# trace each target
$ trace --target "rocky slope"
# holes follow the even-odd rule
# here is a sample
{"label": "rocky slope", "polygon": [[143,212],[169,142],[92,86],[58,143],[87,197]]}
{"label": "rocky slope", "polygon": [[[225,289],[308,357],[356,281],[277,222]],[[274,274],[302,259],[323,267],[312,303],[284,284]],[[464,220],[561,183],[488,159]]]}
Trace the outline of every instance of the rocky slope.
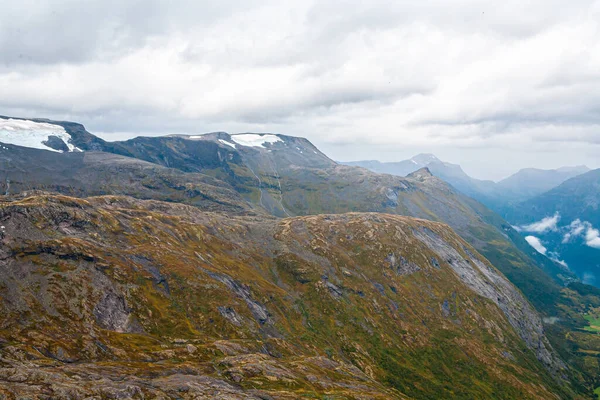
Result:
{"label": "rocky slope", "polygon": [[522,295],[494,267],[448,227],[440,223],[384,214],[359,214],[323,215],[279,219],[251,216],[229,216],[184,205],[111,196],[84,199],[41,194],[31,197],[5,199],[0,206],[2,229],[0,255],[0,394],[47,398],[137,398],[156,396],[186,398],[296,398],[307,395],[347,398],[568,398],[574,395],[560,376],[566,371],[546,339],[540,318]]}
{"label": "rocky slope", "polygon": [[89,151],[62,154],[7,144],[0,148],[0,194],[15,194],[29,190],[40,190],[53,191],[76,196],[84,196],[108,194],[128,195],[143,199],[153,199],[178,202],[194,205],[206,210],[240,213],[253,212],[251,206],[228,184],[212,177],[198,173],[189,173],[136,159],[108,153]]}

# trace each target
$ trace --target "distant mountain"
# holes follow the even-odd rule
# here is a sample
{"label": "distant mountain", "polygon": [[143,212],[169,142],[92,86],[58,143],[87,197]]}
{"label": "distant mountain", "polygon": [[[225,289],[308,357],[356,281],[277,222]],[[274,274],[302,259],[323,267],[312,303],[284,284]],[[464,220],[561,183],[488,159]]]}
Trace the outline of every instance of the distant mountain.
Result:
{"label": "distant mountain", "polygon": [[528,199],[553,188],[570,178],[589,171],[586,166],[570,167],[564,167],[556,170],[524,169],[511,176],[497,183],[490,180],[481,180],[470,177],[459,165],[441,161],[432,154],[420,154],[408,160],[397,162],[381,162],[373,160],[365,161],[344,162],[344,164],[358,166],[380,173],[386,173],[401,176],[405,176],[421,168],[426,167],[436,176],[450,184],[463,193],[485,204],[496,211],[503,212],[505,207],[510,204]]}
{"label": "distant mountain", "polygon": [[400,176],[405,176],[422,168],[426,167],[433,162],[440,161],[432,154],[420,154],[410,159],[398,162],[381,162],[376,160],[372,160],[348,162],[340,162],[341,164],[366,168],[374,172],[390,174]]}
{"label": "distant mountain", "polygon": [[592,222],[600,226],[600,168],[577,176],[566,181],[555,188],[515,206],[507,216],[516,222],[530,222],[558,212],[563,220],[573,220],[578,218]]}
{"label": "distant mountain", "polygon": [[600,286],[600,168],[577,176],[568,180],[557,187],[543,194],[509,208],[506,213],[506,217],[516,225],[520,225],[525,234],[537,238],[549,254],[553,253],[555,258],[562,260],[583,279],[588,283]]}
{"label": "distant mountain", "polygon": [[554,170],[546,170],[531,168],[523,169],[511,176],[499,182],[498,187],[507,192],[513,194],[513,199],[523,201],[541,194],[550,190],[556,187],[570,178],[583,174],[591,170],[585,166],[577,166],[575,167],[565,167]]}

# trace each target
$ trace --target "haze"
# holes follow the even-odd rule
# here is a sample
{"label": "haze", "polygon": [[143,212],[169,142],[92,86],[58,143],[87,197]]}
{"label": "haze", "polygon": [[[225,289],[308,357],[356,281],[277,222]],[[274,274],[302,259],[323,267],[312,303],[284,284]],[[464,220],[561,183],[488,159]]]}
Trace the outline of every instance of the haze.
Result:
{"label": "haze", "polygon": [[382,161],[400,161],[420,152],[430,152],[447,161],[461,164],[469,174],[479,178],[499,179],[524,167],[552,168],[583,164],[598,169],[600,145],[600,1],[422,1],[418,2],[396,1],[234,1],[8,1],[3,2],[0,18],[0,115],[75,120],[106,139],[175,133],[197,134],[212,131],[247,132],[273,132],[307,137],[335,160],[378,159]]}

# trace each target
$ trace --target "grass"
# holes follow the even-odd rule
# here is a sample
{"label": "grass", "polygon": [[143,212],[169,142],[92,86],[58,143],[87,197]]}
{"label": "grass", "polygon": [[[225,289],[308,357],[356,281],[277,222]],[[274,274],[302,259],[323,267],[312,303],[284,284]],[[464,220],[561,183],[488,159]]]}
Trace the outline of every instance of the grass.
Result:
{"label": "grass", "polygon": [[592,315],[587,315],[583,317],[589,322],[590,326],[583,328],[587,331],[594,332],[600,332],[600,317]]}

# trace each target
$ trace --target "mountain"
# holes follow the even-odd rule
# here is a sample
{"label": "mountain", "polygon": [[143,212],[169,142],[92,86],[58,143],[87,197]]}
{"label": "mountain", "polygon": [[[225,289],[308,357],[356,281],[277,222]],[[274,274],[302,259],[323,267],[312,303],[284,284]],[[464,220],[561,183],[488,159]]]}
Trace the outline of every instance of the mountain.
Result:
{"label": "mountain", "polygon": [[530,222],[538,220],[558,212],[562,218],[567,220],[572,221],[578,218],[589,221],[600,226],[600,168],[577,176],[566,181],[557,187],[516,206],[509,215],[510,218],[518,222]]}
{"label": "mountain", "polygon": [[558,170],[524,169],[509,177],[497,183],[489,180],[479,180],[471,177],[465,173],[459,165],[441,161],[432,154],[420,154],[409,160],[398,162],[361,161],[349,162],[343,164],[363,167],[376,172],[402,176],[405,176],[421,168],[426,167],[436,176],[445,181],[466,195],[480,201],[495,211],[503,213],[508,205],[522,201],[543,193],[559,185],[566,180],[590,170],[584,166],[558,168]]}
{"label": "mountain", "polygon": [[218,210],[239,213],[247,211],[253,208],[229,185],[212,177],[197,173],[189,173],[136,159],[103,152],[71,152],[62,154],[50,151],[45,151],[6,144],[0,148],[0,192],[4,194],[19,193],[24,191],[37,190],[53,191],[76,196],[88,196],[108,194],[133,196],[142,199],[152,199],[179,202],[194,205],[207,210]]}
{"label": "mountain", "polygon": [[[532,295],[532,301],[547,304],[549,300],[548,293],[558,294],[558,289],[540,292],[538,288],[552,285],[541,282],[546,278],[535,273],[541,265],[550,275],[560,280],[571,279],[568,270],[534,252],[528,256],[522,251],[530,251],[530,247],[510,225],[476,202],[456,191],[424,169],[426,177],[414,175],[405,178],[371,173],[362,169],[336,164],[305,139],[273,134],[250,134],[232,135],[222,132],[203,135],[181,135],[151,138],[141,137],[122,142],[114,142],[104,151],[119,151],[150,162],[186,172],[200,172],[225,182],[239,193],[248,203],[279,217],[327,213],[362,212],[382,212],[419,217],[447,223],[488,257],[521,288]],[[80,143],[79,147],[87,151],[86,145]],[[430,158],[424,155],[419,161]]]}
{"label": "mountain", "polygon": [[403,177],[422,168],[426,167],[433,162],[439,162],[439,159],[432,154],[419,154],[411,159],[398,162],[382,162],[375,160],[340,162],[342,164],[346,165],[363,167],[375,172],[403,176]]}
{"label": "mountain", "polygon": [[[512,226],[482,204],[468,197],[434,176],[427,167],[403,177],[375,173],[364,169],[335,163],[305,139],[282,135],[248,133],[234,136],[223,132],[192,136],[179,135],[151,138],[137,138],[120,142],[106,142],[87,132],[82,125],[68,122],[55,122],[71,136],[71,141],[80,151],[62,153],[6,144],[4,152],[0,151],[0,173],[11,202],[20,202],[23,190],[36,197],[47,198],[36,189],[68,194],[67,204],[75,196],[86,197],[92,211],[104,215],[117,232],[138,219],[123,223],[87,196],[105,195],[132,196],[128,198],[103,197],[101,202],[132,203],[122,213],[143,217],[143,208],[151,204],[157,211],[149,219],[174,237],[158,236],[170,247],[176,247],[194,235],[162,224],[162,215],[185,209],[188,214],[209,213],[214,223],[211,232],[219,235],[228,230],[243,238],[229,237],[219,245],[230,254],[229,261],[219,264],[220,271],[236,281],[247,275],[237,266],[247,262],[270,274],[273,283],[280,285],[278,271],[264,270],[262,260],[237,249],[252,235],[254,223],[270,229],[268,224],[295,218],[312,218],[316,213],[319,227],[340,214],[356,212],[377,212],[381,219],[401,215],[447,224],[511,281],[542,314],[550,345],[570,367],[562,370],[556,366],[561,364],[543,355],[544,340],[530,340],[523,334],[516,335],[534,353],[533,370],[540,366],[556,380],[557,373],[572,384],[561,384],[567,392],[588,393],[595,383],[594,352],[600,351],[600,342],[593,333],[582,329],[591,326],[584,317],[591,307],[600,307],[600,295],[588,286],[576,283],[574,275],[558,263],[536,252]],[[344,259],[338,252],[333,259],[317,250],[330,242],[329,236],[315,242],[311,232],[300,251],[313,262],[334,263]],[[381,238],[367,233],[356,240],[351,227],[341,224],[335,229],[347,231],[355,251],[383,242]],[[409,281],[399,292],[407,304],[426,303],[422,287],[416,290]],[[445,349],[445,341],[437,338],[430,357],[437,364],[440,358],[456,359],[456,353]],[[123,263],[116,276],[125,268],[142,268],[128,259],[118,259],[120,237],[110,251],[110,259]],[[411,389],[409,397],[435,397],[425,389],[430,383]],[[157,234],[144,226],[140,234],[127,233],[145,243]],[[161,266],[182,259],[184,255],[168,251]],[[354,360],[349,362],[365,373],[377,365]],[[253,221],[231,228],[225,222],[232,218]],[[263,235],[259,245],[269,249],[274,236]],[[303,260],[290,274],[302,276],[307,265]],[[426,273],[425,283],[435,286],[440,278]],[[184,300],[168,310],[187,313]],[[430,324],[422,321],[429,330],[440,326],[439,319]],[[335,328],[327,325],[328,335],[341,328],[336,323]],[[375,363],[378,358],[370,352],[365,357]],[[520,398],[524,394],[516,393],[499,397]],[[44,230],[54,232],[50,225],[40,223]],[[211,387],[220,387],[221,382],[210,381]],[[204,307],[194,315],[198,316],[210,309]],[[239,382],[234,381],[230,390],[237,390]],[[478,390],[476,397],[491,397]],[[450,285],[458,290],[457,281],[450,280]],[[461,341],[462,335],[457,334],[451,341]],[[314,334],[321,338],[326,333],[319,330]],[[95,237],[99,240],[106,234],[104,230]],[[412,359],[402,359],[402,363],[413,364]],[[328,292],[337,292],[325,282]],[[160,300],[151,296],[149,305]],[[303,305],[294,304],[295,309],[304,310]],[[336,361],[348,362],[347,358],[337,357]],[[570,398],[570,394],[560,393],[559,397]],[[245,291],[233,285],[237,294]],[[120,283],[131,288],[130,280]],[[540,374],[538,383],[547,381]],[[362,256],[368,266],[369,255]],[[260,303],[267,302],[268,297],[262,297]],[[199,228],[208,222],[197,222]],[[182,289],[181,298],[189,291]],[[150,204],[139,199],[151,199]],[[375,381],[382,384],[381,375]]]}
{"label": "mountain", "polygon": [[511,176],[499,182],[498,187],[510,193],[514,193],[513,199],[519,201],[523,201],[534,197],[550,190],[558,186],[569,179],[590,171],[586,166],[578,166],[574,167],[565,167],[554,170],[544,170],[532,168],[523,169]]}
{"label": "mountain", "polygon": [[205,212],[189,206],[111,196],[82,199],[52,195],[7,198],[0,207],[2,222],[0,312],[2,359],[0,393],[40,394],[50,398],[99,396],[117,398],[149,396],[235,398],[295,398],[314,395],[347,398],[567,398],[573,394],[548,371],[560,372],[564,367],[544,335],[541,319],[521,294],[493,266],[444,224],[384,214],[339,214],[280,219],[247,217]]}
{"label": "mountain", "polygon": [[[427,172],[427,179],[415,176],[404,178],[372,173],[363,169],[340,165],[332,161],[305,139],[280,135],[258,134],[231,135],[224,133],[187,136],[182,135],[150,138],[141,137],[121,142],[108,143],[96,138],[81,125],[68,122],[57,122],[72,138],[74,145],[88,154],[103,154],[95,157],[102,159],[108,157],[99,151],[130,156],[129,161],[121,164],[137,165],[139,159],[167,168],[171,181],[174,170],[211,176],[222,187],[236,191],[250,209],[263,209],[278,217],[322,213],[338,213],[358,211],[384,212],[430,219],[447,223],[495,263],[537,305],[543,304],[548,308],[559,296],[560,290],[547,275],[538,273],[540,267],[560,282],[572,279],[566,269],[533,251],[525,241],[510,225],[478,203],[459,193]],[[83,191],[86,195],[109,194],[125,194],[145,198],[134,189],[140,187],[147,191],[156,184],[152,173],[138,176],[126,170],[112,178],[113,185],[106,187],[103,174],[94,179],[86,173],[95,167],[79,170],[69,165],[70,175],[83,176],[79,181],[93,182],[94,190]],[[13,187],[23,178],[23,187],[45,189],[51,173],[39,179],[35,177],[36,169],[29,167],[27,176],[15,174],[14,157],[0,168]],[[179,188],[168,192],[172,198],[165,198],[163,190],[157,190],[161,199],[178,201],[187,194],[182,180],[177,184],[170,183],[166,186]],[[62,193],[73,194],[72,187],[78,188],[78,183],[54,188]],[[433,161],[431,155],[416,157],[415,162]],[[35,155],[26,159],[26,165],[34,166],[37,162]],[[244,206],[236,199],[237,208]],[[192,199],[181,200],[189,204]]]}
{"label": "mountain", "polygon": [[588,283],[600,286],[600,238],[599,230],[600,228],[600,168],[570,179],[553,189],[532,199],[514,206],[507,211],[507,218],[519,225],[526,235],[532,236],[540,240],[546,252],[553,253],[555,258],[562,260],[583,279]]}

